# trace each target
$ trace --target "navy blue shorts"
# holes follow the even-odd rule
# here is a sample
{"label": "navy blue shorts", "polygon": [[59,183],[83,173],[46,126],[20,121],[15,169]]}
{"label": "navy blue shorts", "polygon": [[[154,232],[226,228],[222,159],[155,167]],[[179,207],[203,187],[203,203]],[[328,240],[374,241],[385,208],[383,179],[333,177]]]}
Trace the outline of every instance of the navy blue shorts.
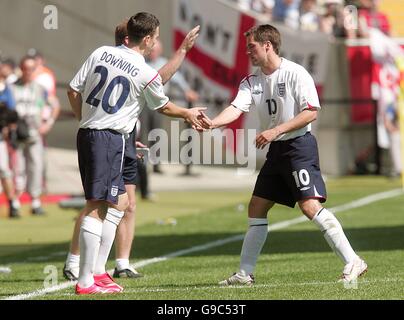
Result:
{"label": "navy blue shorts", "polygon": [[127,185],[127,184],[136,185],[137,183],[137,159],[136,155],[135,136],[135,128],[127,140],[125,142],[125,156],[124,163],[123,176],[124,184]]}
{"label": "navy blue shorts", "polygon": [[315,137],[308,132],[303,136],[284,141],[276,141],[271,143],[267,155],[267,159],[262,168],[258,176],[254,190],[253,195],[273,201],[293,208],[298,201],[311,198],[317,199],[322,203],[326,201],[326,190],[324,182],[322,178],[319,164],[318,149]]}
{"label": "navy blue shorts", "polygon": [[117,205],[119,195],[125,193],[124,181],[123,178],[124,142],[123,135],[112,130],[79,129],[77,136],[77,141],[78,159],[81,178],[86,200],[104,200]]}
{"label": "navy blue shorts", "polygon": [[130,158],[125,155],[124,164],[123,176],[124,184],[127,185],[127,184],[136,185],[137,183],[137,160],[135,159]]}

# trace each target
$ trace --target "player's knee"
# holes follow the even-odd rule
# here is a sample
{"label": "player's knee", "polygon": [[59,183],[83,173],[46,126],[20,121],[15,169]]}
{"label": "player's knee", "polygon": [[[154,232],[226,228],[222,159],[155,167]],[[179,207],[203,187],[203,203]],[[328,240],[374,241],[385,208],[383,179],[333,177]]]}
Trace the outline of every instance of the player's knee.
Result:
{"label": "player's knee", "polygon": [[251,218],[266,218],[267,216],[268,211],[270,207],[267,205],[262,204],[257,201],[253,199],[251,199],[249,203],[248,210],[248,217]]}
{"label": "player's knee", "polygon": [[134,201],[128,201],[128,205],[126,209],[125,210],[125,215],[133,215],[135,214],[136,206],[136,201],[132,200]]}
{"label": "player's knee", "polygon": [[113,205],[112,207],[120,211],[125,211],[129,205],[129,200],[126,193],[123,195],[119,196],[118,204],[117,205]]}
{"label": "player's knee", "polygon": [[303,214],[304,214],[311,219],[315,216],[315,215],[322,207],[319,202],[315,199],[310,199],[302,201],[299,202],[299,206]]}
{"label": "player's knee", "polygon": [[129,202],[126,198],[126,200],[121,203],[123,204],[120,204],[120,206],[119,210],[124,211],[128,208],[129,204]]}

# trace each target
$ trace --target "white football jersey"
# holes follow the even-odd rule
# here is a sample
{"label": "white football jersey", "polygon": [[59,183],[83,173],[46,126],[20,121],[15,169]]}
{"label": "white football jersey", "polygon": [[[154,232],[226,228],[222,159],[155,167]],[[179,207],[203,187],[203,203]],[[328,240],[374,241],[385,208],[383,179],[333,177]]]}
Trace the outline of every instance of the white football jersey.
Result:
{"label": "white football jersey", "polygon": [[[273,128],[292,119],[305,109],[313,108],[320,109],[320,105],[313,78],[303,67],[295,63],[284,58],[280,58],[282,59],[280,67],[270,75],[265,75],[259,68],[255,73],[248,76],[241,81],[237,96],[231,104],[237,108],[244,112],[249,112],[251,105],[255,105],[259,116],[260,124],[262,131]],[[312,129],[310,124],[302,128],[281,135],[275,140],[286,140],[301,136]]]}
{"label": "white football jersey", "polygon": [[72,89],[82,94],[83,101],[82,112],[82,119],[80,123],[80,128],[103,129],[111,129],[126,135],[132,132],[140,113],[146,104],[150,109],[156,110],[167,104],[169,100],[164,93],[161,78],[157,71],[147,65],[143,56],[121,44],[119,47],[105,46],[96,49],[85,62],[70,84]]}

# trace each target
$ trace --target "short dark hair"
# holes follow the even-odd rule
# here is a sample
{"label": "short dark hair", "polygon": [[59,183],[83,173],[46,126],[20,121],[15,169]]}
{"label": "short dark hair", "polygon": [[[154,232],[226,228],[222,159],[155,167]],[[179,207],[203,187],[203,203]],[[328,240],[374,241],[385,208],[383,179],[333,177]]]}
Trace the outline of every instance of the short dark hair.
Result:
{"label": "short dark hair", "polygon": [[127,24],[127,30],[130,43],[131,42],[138,44],[142,41],[143,38],[149,35],[153,36],[157,28],[160,24],[159,20],[153,14],[145,12],[141,12],[136,14],[130,18]]}
{"label": "short dark hair", "polygon": [[12,58],[5,58],[1,60],[0,59],[0,64],[7,65],[11,67],[13,70],[16,66],[16,63],[14,59]]}
{"label": "short dark hair", "polygon": [[281,38],[280,33],[277,28],[271,25],[267,24],[266,24],[264,25],[255,26],[249,29],[244,35],[247,37],[251,35],[252,35],[257,42],[262,43],[266,42],[267,41],[271,42],[272,45],[275,53],[279,56],[281,44]]}
{"label": "short dark hair", "polygon": [[118,46],[123,44],[126,37],[128,36],[127,25],[129,18],[125,18],[122,22],[117,25],[115,31],[115,45]]}
{"label": "short dark hair", "polygon": [[22,57],[20,61],[20,66],[22,66],[27,60],[31,60],[35,61],[35,58],[31,56],[27,55],[26,55]]}

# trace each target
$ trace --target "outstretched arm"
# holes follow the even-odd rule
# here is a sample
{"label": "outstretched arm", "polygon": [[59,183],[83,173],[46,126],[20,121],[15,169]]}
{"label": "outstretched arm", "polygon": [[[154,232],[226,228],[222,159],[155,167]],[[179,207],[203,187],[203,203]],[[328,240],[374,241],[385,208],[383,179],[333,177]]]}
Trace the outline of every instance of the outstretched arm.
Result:
{"label": "outstretched arm", "polygon": [[179,68],[185,57],[187,53],[193,46],[197,37],[198,37],[199,33],[200,25],[192,29],[187,35],[178,49],[173,56],[164,66],[159,69],[159,73],[162,79],[162,83],[165,84],[167,83]]}
{"label": "outstretched arm", "polygon": [[202,112],[200,113],[204,116],[201,119],[203,126],[203,128],[208,129],[212,129],[220,127],[228,124],[238,119],[243,112],[235,107],[231,105],[232,106],[229,106],[225,109],[217,116],[212,120],[211,120]]}
{"label": "outstretched arm", "polygon": [[167,116],[172,117],[182,118],[190,124],[191,124],[194,129],[202,129],[202,124],[201,120],[203,117],[201,113],[207,108],[203,107],[196,107],[189,109],[178,106],[171,102],[169,102],[163,107],[157,111]]}

